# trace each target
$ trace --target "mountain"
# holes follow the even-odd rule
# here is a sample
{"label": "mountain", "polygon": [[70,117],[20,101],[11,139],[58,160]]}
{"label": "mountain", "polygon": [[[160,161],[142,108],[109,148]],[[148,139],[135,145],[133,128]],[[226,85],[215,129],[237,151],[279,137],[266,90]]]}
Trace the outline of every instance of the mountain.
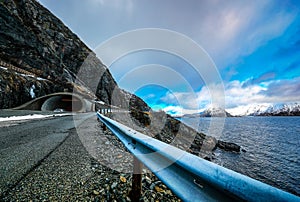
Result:
{"label": "mountain", "polygon": [[[41,5],[35,0],[6,0],[0,2],[0,104],[0,108],[8,108],[15,107],[33,99],[33,98],[56,92],[67,91],[72,92],[74,88],[78,92],[93,99],[95,98],[90,94],[95,94],[98,99],[108,104],[113,104],[127,109],[132,107],[141,110],[149,110],[148,105],[139,98],[119,88],[108,69],[84,43],[76,35],[48,10]],[[79,69],[81,72],[80,76],[77,76]]]}
{"label": "mountain", "polygon": [[276,103],[274,104],[253,104],[245,106],[240,106],[236,108],[232,109],[228,109],[228,110],[232,115],[239,116],[300,116],[300,104],[298,103]]}
{"label": "mountain", "polygon": [[178,118],[183,117],[223,117],[244,116],[300,116],[300,103],[294,102],[296,103],[277,103],[271,104],[273,103],[257,104],[252,104],[244,106],[239,106],[234,108],[228,109],[225,110],[219,107],[210,107],[199,113],[190,114],[186,114],[182,116],[178,116]]}
{"label": "mountain", "polygon": [[200,113],[188,114],[183,115],[183,117],[232,117],[232,115],[225,110],[219,107],[210,107],[201,112]]}
{"label": "mountain", "polygon": [[209,108],[205,110],[204,111],[199,113],[200,115],[200,117],[232,117],[232,115],[226,111],[226,110],[219,107],[213,107]]}

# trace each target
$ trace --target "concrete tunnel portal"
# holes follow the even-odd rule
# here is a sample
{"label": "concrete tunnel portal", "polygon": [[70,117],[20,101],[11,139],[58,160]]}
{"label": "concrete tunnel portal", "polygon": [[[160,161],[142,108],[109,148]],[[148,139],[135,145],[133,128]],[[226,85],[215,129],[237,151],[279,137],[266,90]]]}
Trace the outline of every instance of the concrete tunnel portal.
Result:
{"label": "concrete tunnel portal", "polygon": [[24,110],[28,110],[47,111],[57,111],[78,112],[82,112],[95,111],[95,106],[93,102],[84,98],[81,96],[77,94],[65,92],[60,92],[62,93],[57,93],[51,94],[37,98],[18,107],[17,107],[13,109]]}
{"label": "concrete tunnel portal", "polygon": [[59,95],[48,98],[41,106],[41,111],[51,111],[60,110],[60,109],[64,111],[81,111],[83,107],[83,102],[79,99],[78,98],[67,95]]}

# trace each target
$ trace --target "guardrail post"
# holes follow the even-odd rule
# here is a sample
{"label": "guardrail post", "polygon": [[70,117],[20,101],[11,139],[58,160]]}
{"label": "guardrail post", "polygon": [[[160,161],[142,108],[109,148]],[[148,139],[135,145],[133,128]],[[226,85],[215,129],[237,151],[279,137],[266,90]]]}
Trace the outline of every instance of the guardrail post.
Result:
{"label": "guardrail post", "polygon": [[105,124],[102,123],[102,130],[105,131],[106,131],[107,128]]}
{"label": "guardrail post", "polygon": [[142,169],[143,165],[134,155],[133,160],[133,169],[132,186],[132,190],[130,194],[131,200],[134,201],[139,201],[141,197],[142,191]]}

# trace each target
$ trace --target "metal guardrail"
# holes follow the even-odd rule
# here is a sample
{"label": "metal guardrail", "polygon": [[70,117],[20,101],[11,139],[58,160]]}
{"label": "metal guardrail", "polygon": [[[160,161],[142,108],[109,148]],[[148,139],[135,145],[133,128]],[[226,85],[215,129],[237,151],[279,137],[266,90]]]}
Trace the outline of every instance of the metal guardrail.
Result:
{"label": "metal guardrail", "polygon": [[98,118],[120,139],[127,149],[147,167],[181,199],[185,201],[234,201],[232,200],[243,201],[300,201],[300,197],[294,195],[266,184],[241,174],[225,168],[186,152],[175,147],[140,133],[126,126],[106,117],[101,114],[97,113]]}

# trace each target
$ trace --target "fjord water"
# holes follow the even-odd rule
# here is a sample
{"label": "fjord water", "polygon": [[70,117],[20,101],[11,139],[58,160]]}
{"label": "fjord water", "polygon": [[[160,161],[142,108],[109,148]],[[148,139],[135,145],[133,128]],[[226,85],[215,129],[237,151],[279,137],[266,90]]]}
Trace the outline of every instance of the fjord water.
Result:
{"label": "fjord water", "polygon": [[189,125],[199,121],[199,126],[198,131],[215,137],[214,128],[209,128],[212,120],[219,122],[221,127],[224,120],[225,120],[223,129],[221,135],[217,135],[217,139],[235,143],[241,146],[246,152],[237,153],[227,152],[218,149],[214,152],[216,157],[213,162],[243,174],[294,194],[300,195],[300,117],[233,117],[229,118],[184,118],[182,121]]}

